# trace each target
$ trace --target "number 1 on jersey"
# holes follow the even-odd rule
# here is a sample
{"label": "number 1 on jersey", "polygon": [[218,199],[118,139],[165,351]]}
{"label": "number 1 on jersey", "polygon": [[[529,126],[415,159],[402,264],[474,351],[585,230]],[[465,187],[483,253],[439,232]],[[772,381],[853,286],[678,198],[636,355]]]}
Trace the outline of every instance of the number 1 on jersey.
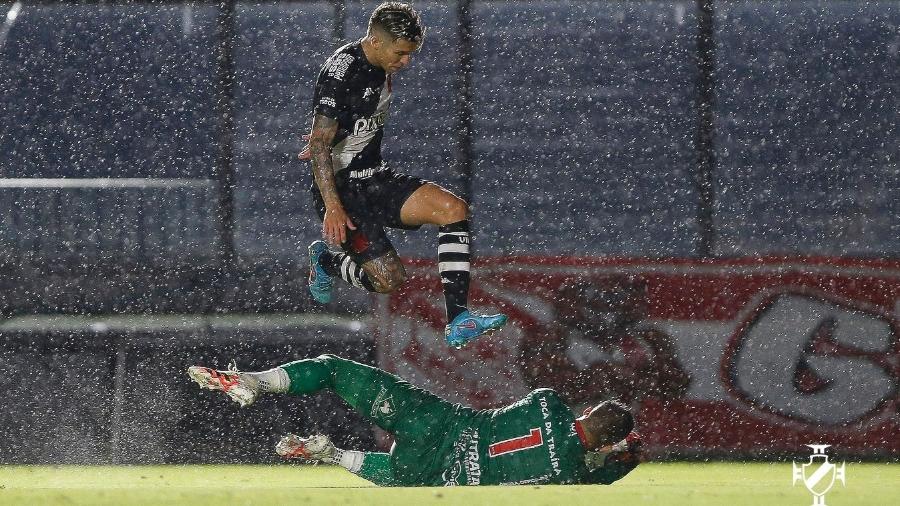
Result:
{"label": "number 1 on jersey", "polygon": [[493,458],[502,455],[541,446],[543,442],[541,430],[538,428],[531,428],[530,434],[497,442],[489,446],[489,456]]}

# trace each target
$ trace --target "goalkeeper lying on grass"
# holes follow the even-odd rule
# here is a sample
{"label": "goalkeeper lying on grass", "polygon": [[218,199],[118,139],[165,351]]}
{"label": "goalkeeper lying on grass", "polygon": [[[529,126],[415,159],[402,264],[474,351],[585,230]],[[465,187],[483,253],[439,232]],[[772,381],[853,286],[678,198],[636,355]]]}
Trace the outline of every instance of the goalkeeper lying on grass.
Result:
{"label": "goalkeeper lying on grass", "polygon": [[188,373],[201,387],[224,392],[243,407],[253,403],[260,393],[310,394],[323,389],[332,389],[356,410],[393,435],[395,442],[389,454],[336,449],[327,436],[317,435],[305,438],[287,434],[275,448],[280,456],[337,464],[378,485],[405,486],[529,484],[608,484],[621,478],[638,464],[640,437],[632,431],[634,418],[621,404],[606,401],[586,410],[578,419],[551,389],[536,389],[514,404],[498,409],[478,410],[447,402],[382,370],[331,355],[323,355],[316,358],[295,361],[264,372],[219,371],[199,366],[189,367]]}

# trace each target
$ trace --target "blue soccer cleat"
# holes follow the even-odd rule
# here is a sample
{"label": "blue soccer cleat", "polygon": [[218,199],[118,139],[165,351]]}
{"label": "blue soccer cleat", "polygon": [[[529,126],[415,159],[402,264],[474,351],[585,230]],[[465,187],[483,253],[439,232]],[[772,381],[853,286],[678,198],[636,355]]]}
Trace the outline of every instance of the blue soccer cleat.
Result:
{"label": "blue soccer cleat", "polygon": [[331,294],[333,286],[333,282],[332,278],[324,269],[320,263],[320,255],[329,249],[327,245],[323,240],[317,240],[310,244],[308,249],[309,253],[309,275],[308,282],[310,293],[315,300],[320,303],[328,303],[331,299]]}
{"label": "blue soccer cleat", "polygon": [[508,318],[505,314],[489,315],[481,315],[473,314],[466,310],[460,314],[449,324],[445,328],[445,336],[448,344],[458,349],[461,348],[473,340],[484,334],[491,334],[502,327],[507,322]]}

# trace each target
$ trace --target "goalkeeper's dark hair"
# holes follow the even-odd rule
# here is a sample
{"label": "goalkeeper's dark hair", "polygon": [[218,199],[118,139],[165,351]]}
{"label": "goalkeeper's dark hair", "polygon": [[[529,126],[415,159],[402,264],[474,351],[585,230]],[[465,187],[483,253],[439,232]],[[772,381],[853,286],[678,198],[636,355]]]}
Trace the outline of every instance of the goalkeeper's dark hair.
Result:
{"label": "goalkeeper's dark hair", "polygon": [[611,400],[600,403],[593,409],[590,416],[585,422],[591,425],[591,430],[598,438],[602,438],[600,442],[601,445],[612,444],[619,442],[627,436],[634,428],[634,418],[626,406],[620,402]]}
{"label": "goalkeeper's dark hair", "polygon": [[376,28],[392,36],[393,40],[404,39],[414,43],[419,44],[424,40],[425,28],[418,13],[409,4],[398,2],[385,2],[376,7],[370,18],[368,29]]}

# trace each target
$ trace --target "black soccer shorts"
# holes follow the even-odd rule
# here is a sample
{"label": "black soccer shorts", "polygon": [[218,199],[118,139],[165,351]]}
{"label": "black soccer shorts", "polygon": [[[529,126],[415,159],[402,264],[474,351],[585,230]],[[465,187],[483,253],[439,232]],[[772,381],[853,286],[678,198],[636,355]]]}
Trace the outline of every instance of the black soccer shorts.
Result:
{"label": "black soccer shorts", "polygon": [[[353,230],[348,229],[348,239],[341,246],[358,265],[366,262],[380,257],[394,249],[386,233],[385,228],[414,230],[421,226],[408,226],[401,223],[400,214],[402,206],[417,189],[429,182],[425,180],[388,169],[377,171],[368,177],[350,177],[342,172],[335,176],[340,199],[347,214],[357,228]],[[311,188],[314,204],[320,218],[324,219],[325,205],[317,186],[314,181]]]}

